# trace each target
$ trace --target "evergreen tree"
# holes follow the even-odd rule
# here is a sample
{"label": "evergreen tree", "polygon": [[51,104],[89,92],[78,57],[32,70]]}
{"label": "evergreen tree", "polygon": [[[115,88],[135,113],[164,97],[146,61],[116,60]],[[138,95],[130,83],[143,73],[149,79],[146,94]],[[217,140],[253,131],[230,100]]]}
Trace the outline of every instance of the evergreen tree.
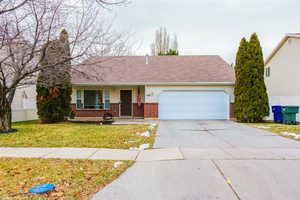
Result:
{"label": "evergreen tree", "polygon": [[239,50],[237,54],[236,61],[236,69],[235,67],[236,75],[235,96],[235,100],[236,116],[238,121],[245,122],[258,122],[262,121],[265,116],[268,116],[269,112],[268,97],[264,80],[264,63],[262,51],[259,40],[256,34],[252,34],[249,44],[243,37],[241,42]]}
{"label": "evergreen tree", "polygon": [[170,56],[168,55],[174,56],[178,56],[179,54],[178,50],[169,49],[169,51],[165,53],[160,52],[158,55],[159,56]]}
{"label": "evergreen tree", "polygon": [[264,80],[264,62],[262,50],[259,40],[255,32],[251,37],[249,44],[248,52],[250,56],[250,59],[248,64],[250,80],[249,85],[249,101],[252,103],[246,108],[246,112],[248,113],[246,122],[259,122],[263,120],[263,118],[269,115],[269,108],[268,97]]}
{"label": "evergreen tree", "polygon": [[71,62],[67,60],[70,56],[70,50],[67,31],[63,30],[60,35],[59,39],[52,41],[45,45],[45,54],[43,58],[42,65],[43,69],[39,74],[37,84],[37,105],[39,118],[41,119],[42,123],[52,123],[57,122],[64,121],[71,111],[71,94],[72,92],[70,70],[71,68]]}
{"label": "evergreen tree", "polygon": [[236,79],[234,91],[235,101],[235,114],[238,121],[242,121],[244,116],[244,107],[248,100],[247,95],[248,90],[247,85],[247,76],[248,78],[246,63],[248,59],[249,61],[249,56],[247,52],[248,50],[248,43],[246,39],[242,38],[236,57],[236,61],[235,70]]}

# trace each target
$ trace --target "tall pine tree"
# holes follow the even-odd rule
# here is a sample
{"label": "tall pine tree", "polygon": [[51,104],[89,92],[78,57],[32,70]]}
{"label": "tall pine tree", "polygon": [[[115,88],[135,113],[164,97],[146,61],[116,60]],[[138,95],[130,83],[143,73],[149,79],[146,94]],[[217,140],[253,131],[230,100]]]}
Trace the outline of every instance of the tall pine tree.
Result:
{"label": "tall pine tree", "polygon": [[264,117],[269,115],[269,111],[268,96],[266,91],[266,87],[264,81],[264,63],[262,51],[259,40],[256,34],[252,34],[249,44],[245,39],[242,39],[241,44],[239,50],[237,54],[236,63],[236,77],[235,94],[235,98],[236,116],[238,121],[245,122],[258,122],[262,121]]}
{"label": "tall pine tree", "polygon": [[41,65],[44,68],[39,74],[37,82],[37,105],[39,118],[41,119],[42,123],[52,123],[64,121],[71,111],[71,95],[72,91],[71,82],[70,69],[71,71],[70,53],[70,49],[69,45],[68,34],[66,30],[62,30],[61,34],[59,39],[49,42],[45,47],[45,54]]}
{"label": "tall pine tree", "polygon": [[247,101],[248,101],[247,94],[246,94],[248,90],[247,85],[247,73],[248,73],[247,69],[246,64],[249,59],[249,56],[247,52],[248,50],[248,43],[246,39],[242,38],[237,54],[236,59],[235,71],[236,79],[234,92],[235,100],[235,114],[238,121],[242,121],[244,116],[244,106]]}
{"label": "tall pine tree", "polygon": [[250,81],[249,96],[251,103],[247,109],[248,117],[246,122],[259,122],[263,120],[263,118],[269,115],[269,108],[268,97],[264,80],[264,62],[262,50],[258,37],[256,33],[255,33],[251,35],[251,38],[249,43],[249,47],[248,51],[251,59],[248,65],[250,73]]}

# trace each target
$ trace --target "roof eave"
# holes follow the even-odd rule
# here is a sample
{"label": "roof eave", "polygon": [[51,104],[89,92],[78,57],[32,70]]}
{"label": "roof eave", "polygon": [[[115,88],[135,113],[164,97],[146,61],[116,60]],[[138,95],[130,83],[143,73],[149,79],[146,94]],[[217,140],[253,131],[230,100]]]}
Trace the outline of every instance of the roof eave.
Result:
{"label": "roof eave", "polygon": [[88,83],[72,83],[73,86],[125,86],[131,86],[150,85],[190,85],[201,85],[206,86],[221,85],[225,85],[232,86],[236,83],[234,82],[122,82],[104,83],[90,83],[86,82]]}
{"label": "roof eave", "polygon": [[265,65],[267,65],[275,55],[281,48],[289,38],[293,38],[300,39],[300,37],[292,34],[286,34],[275,48],[267,58],[265,62]]}

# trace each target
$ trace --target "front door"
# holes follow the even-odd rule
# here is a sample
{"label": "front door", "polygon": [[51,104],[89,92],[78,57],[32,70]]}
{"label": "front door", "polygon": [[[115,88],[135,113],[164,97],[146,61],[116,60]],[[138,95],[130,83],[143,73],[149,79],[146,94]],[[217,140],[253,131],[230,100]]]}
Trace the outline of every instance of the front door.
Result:
{"label": "front door", "polygon": [[121,109],[121,116],[131,116],[132,114],[132,91],[130,90],[120,90]]}

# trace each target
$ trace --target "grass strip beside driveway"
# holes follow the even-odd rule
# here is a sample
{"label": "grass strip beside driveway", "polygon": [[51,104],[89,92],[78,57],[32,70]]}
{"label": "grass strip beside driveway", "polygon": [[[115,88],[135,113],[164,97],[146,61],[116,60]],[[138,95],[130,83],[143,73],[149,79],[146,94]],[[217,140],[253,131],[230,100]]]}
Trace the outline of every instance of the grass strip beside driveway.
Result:
{"label": "grass strip beside driveway", "polygon": [[[154,141],[156,132],[156,128],[150,130],[148,125],[141,124],[129,125],[108,125],[86,124],[65,123],[51,124],[40,124],[39,121],[30,121],[28,122],[18,122],[13,124],[13,128],[17,129],[18,132],[7,134],[0,134],[0,146],[3,147],[75,147],[98,148],[127,149],[131,147],[137,147],[142,144],[149,144],[152,148]],[[150,137],[142,136],[136,133],[142,133],[147,131],[151,132]]]}
{"label": "grass strip beside driveway", "polygon": [[286,132],[291,133],[299,134],[300,136],[300,125],[289,125],[277,123],[266,122],[264,123],[246,123],[246,125],[252,126],[252,127],[261,129],[263,130],[272,132],[283,137],[284,137],[298,141],[300,141],[300,139],[295,139],[294,137],[283,134],[284,133]]}
{"label": "grass strip beside driveway", "polygon": [[[93,160],[54,159],[21,158],[2,158],[0,160],[0,199],[6,200],[14,199],[31,200],[40,199],[38,200],[48,199],[52,200],[57,199],[68,199],[76,200],[87,199],[116,178],[130,166],[134,161],[122,161],[121,165],[117,167],[113,166],[117,161]],[[56,189],[54,191],[44,194],[32,194],[28,192],[31,187],[40,184],[45,184],[48,183],[52,183],[56,185]]]}

